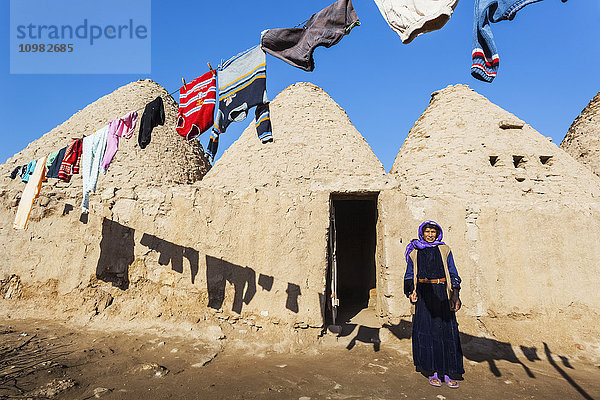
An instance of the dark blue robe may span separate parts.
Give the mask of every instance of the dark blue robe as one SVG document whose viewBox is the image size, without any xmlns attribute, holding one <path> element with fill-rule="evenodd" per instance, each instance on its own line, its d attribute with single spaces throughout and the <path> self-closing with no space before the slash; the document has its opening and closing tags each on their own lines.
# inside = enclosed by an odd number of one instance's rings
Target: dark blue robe
<svg viewBox="0 0 600 400">
<path fill-rule="evenodd" d="M 454 312 L 450 310 L 446 283 L 439 284 L 417 283 L 417 301 L 413 318 L 412 341 L 414 365 L 422 371 L 428 373 L 437 372 L 443 380 L 443 375 L 455 376 L 464 374 L 463 361 L 463 356 L 456 317 Z M 417 278 L 436 279 L 445 278 L 444 268 L 440 251 L 437 246 L 417 250 Z M 453 288 L 460 288 L 460 281 L 450 252 L 447 260 Z M 410 260 L 405 277 L 405 291 L 408 295 L 412 292 L 413 276 L 413 266 Z"/>
</svg>

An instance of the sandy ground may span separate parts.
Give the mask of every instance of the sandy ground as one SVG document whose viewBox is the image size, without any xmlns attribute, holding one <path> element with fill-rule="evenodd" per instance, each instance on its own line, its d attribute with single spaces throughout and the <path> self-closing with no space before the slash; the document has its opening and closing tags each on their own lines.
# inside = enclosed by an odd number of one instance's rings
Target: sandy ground
<svg viewBox="0 0 600 400">
<path fill-rule="evenodd" d="M 340 338 L 328 333 L 316 347 L 296 354 L 284 354 L 271 351 L 242 350 L 233 338 L 221 340 L 218 348 L 190 338 L 160 337 L 153 334 L 130 334 L 76 329 L 64 323 L 9 319 L 0 321 L 0 399 L 23 398 L 88 399 L 98 398 L 115 399 L 263 399 L 440 399 L 600 399 L 600 369 L 596 366 L 553 355 L 550 349 L 543 349 L 517 362 L 508 358 L 489 362 L 483 356 L 479 362 L 465 358 L 466 373 L 459 389 L 431 387 L 422 375 L 414 371 L 410 351 L 410 339 L 400 339 L 392 335 L 383 335 L 378 346 L 349 325 Z"/>
</svg>

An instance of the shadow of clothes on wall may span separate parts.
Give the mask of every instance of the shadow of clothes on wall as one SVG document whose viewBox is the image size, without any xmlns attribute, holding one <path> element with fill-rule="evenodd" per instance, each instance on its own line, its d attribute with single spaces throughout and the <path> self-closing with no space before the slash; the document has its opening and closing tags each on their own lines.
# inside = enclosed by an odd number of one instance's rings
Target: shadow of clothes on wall
<svg viewBox="0 0 600 400">
<path fill-rule="evenodd" d="M 102 224 L 102 236 L 100 244 L 100 254 L 97 265 L 96 272 L 96 277 L 101 280 L 110 283 L 114 286 L 126 291 L 129 286 L 129 281 L 128 277 L 129 267 L 134 261 L 134 236 L 135 230 L 104 217 Z"/>
<path fill-rule="evenodd" d="M 286 290 L 287 296 L 286 304 L 286 308 L 295 313 L 299 313 L 298 297 L 302 294 L 299 286 L 295 284 L 289 282 Z"/>
<path fill-rule="evenodd" d="M 523 353 L 529 362 L 541 361 L 541 360 L 537 354 L 537 348 L 533 347 L 529 347 L 521 345 L 520 348 Z"/>
<path fill-rule="evenodd" d="M 406 339 L 411 339 L 412 335 L 412 323 L 402 320 L 396 325 L 385 324 L 384 323 L 382 327 L 387 329 L 397 338 L 401 340 Z"/>
<path fill-rule="evenodd" d="M 144 233 L 139 243 L 159 253 L 159 258 L 158 263 L 161 265 L 168 265 L 170 262 L 172 270 L 183 274 L 183 258 L 187 259 L 190 265 L 191 279 L 193 285 L 195 282 L 195 278 L 198 272 L 199 266 L 199 252 L 193 248 L 181 246 L 149 234 Z"/>
<path fill-rule="evenodd" d="M 64 207 L 62 215 L 64 216 L 69 214 L 74 209 L 73 205 L 67 203 L 67 204 L 64 205 Z"/>
<path fill-rule="evenodd" d="M 273 287 L 274 279 L 272 276 L 265 275 L 261 273 L 260 275 L 259 273 L 258 284 L 264 289 L 262 290 L 271 291 L 272 287 Z"/>
<path fill-rule="evenodd" d="M 345 337 L 351 335 L 355 330 L 357 326 L 356 334 L 349 343 L 346 348 L 350 350 L 355 347 L 357 341 L 369 344 L 373 344 L 373 350 L 377 353 L 380 349 L 380 343 L 381 343 L 379 334 L 380 328 L 369 327 L 361 325 L 344 323 L 341 327 L 341 331 L 338 335 L 338 337 Z"/>
<path fill-rule="evenodd" d="M 213 257 L 206 255 L 206 267 L 207 287 L 209 300 L 208 307 L 216 309 L 221 309 L 223 305 L 225 295 L 226 281 L 234 286 L 234 296 L 232 310 L 240 315 L 244 303 L 248 305 L 256 293 L 256 273 L 252 268 L 239 266 L 218 258 Z"/>
</svg>

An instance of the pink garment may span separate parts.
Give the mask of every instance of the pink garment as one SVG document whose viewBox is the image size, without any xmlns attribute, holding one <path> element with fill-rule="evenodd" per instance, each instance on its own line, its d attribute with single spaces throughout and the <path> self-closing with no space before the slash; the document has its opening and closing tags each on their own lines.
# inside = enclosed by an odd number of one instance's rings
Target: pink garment
<svg viewBox="0 0 600 400">
<path fill-rule="evenodd" d="M 114 120 L 109 123 L 109 130 L 107 138 L 105 154 L 100 165 L 103 172 L 106 173 L 112 160 L 118 149 L 119 141 L 120 136 L 126 139 L 131 138 L 137 123 L 138 117 L 137 111 L 133 111 L 120 118 Z"/>
</svg>

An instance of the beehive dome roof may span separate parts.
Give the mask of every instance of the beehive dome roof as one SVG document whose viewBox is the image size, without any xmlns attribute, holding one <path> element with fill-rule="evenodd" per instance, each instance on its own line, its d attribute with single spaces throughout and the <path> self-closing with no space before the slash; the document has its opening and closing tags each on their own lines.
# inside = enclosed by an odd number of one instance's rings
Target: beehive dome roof
<svg viewBox="0 0 600 400">
<path fill-rule="evenodd" d="M 376 185 L 375 181 L 385 176 L 385 170 L 362 135 L 357 131 L 344 111 L 324 90 L 310 83 L 297 83 L 290 86 L 277 95 L 270 105 L 270 109 L 274 142 L 265 144 L 259 143 L 253 122 L 248 126 L 237 141 L 228 148 L 207 175 L 202 184 L 241 189 L 249 189 L 262 186 L 276 187 L 293 189 L 300 185 L 329 190 L 343 190 L 361 186 L 368 188 Z"/>
<path fill-rule="evenodd" d="M 397 156 L 391 171 L 403 184 L 403 190 L 408 194 L 447 195 L 473 202 L 492 201 L 500 205 L 520 204 L 524 202 L 553 201 L 560 199 L 571 202 L 600 198 L 600 184 L 596 177 L 566 153 L 523 121 L 488 100 L 465 85 L 454 85 L 434 93 L 428 107 L 410 131 Z"/>
<path fill-rule="evenodd" d="M 574 121 L 568 131 L 560 146 L 564 150 L 576 160 L 580 162 L 591 170 L 597 175 L 600 175 L 600 93 L 598 93 L 590 102 L 581 113 Z"/>
</svg>

